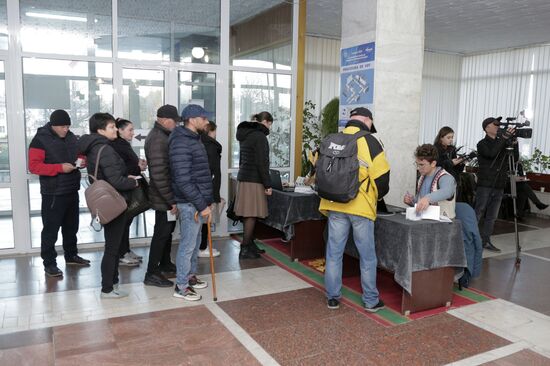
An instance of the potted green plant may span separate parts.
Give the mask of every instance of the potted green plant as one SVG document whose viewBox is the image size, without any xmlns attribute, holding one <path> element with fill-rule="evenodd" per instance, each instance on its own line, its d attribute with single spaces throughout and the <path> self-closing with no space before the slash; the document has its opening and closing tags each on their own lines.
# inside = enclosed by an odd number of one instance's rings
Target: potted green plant
<svg viewBox="0 0 550 366">
<path fill-rule="evenodd" d="M 302 147 L 302 160 L 301 176 L 306 176 L 312 169 L 311 163 L 309 160 L 309 154 L 315 150 L 319 146 L 320 142 L 321 134 L 319 126 L 319 117 L 315 114 L 316 104 L 310 100 L 306 100 L 303 111 L 303 124 Z"/>
<path fill-rule="evenodd" d="M 339 108 L 339 98 L 335 98 L 328 102 L 327 104 L 323 109 L 321 115 L 321 136 L 324 138 L 329 134 L 338 132 Z"/>
<path fill-rule="evenodd" d="M 539 148 L 535 148 L 534 152 L 530 158 L 522 158 L 521 161 L 523 169 L 526 174 L 527 178 L 530 180 L 530 184 L 533 189 L 538 190 L 542 187 L 545 187 L 546 191 L 550 189 L 550 174 L 547 174 L 547 172 L 550 167 L 550 156 L 543 154 Z"/>
</svg>

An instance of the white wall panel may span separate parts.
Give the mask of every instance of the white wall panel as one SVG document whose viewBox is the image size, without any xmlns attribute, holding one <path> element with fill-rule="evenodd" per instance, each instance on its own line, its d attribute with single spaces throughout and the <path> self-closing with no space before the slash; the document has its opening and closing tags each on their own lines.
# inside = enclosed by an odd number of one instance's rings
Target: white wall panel
<svg viewBox="0 0 550 366">
<path fill-rule="evenodd" d="M 469 56 L 441 54 L 426 51 L 424 57 L 420 134 L 419 143 L 432 142 L 439 129 L 446 125 L 451 127 L 456 131 L 455 142 L 458 146 L 465 145 L 466 149 L 475 149 L 478 141 L 485 136 L 481 126 L 483 119 L 489 116 L 516 116 L 520 110 L 532 110 L 533 139 L 521 141 L 522 152 L 529 155 L 536 146 L 545 153 L 550 155 L 550 46 L 538 46 Z M 305 100 L 309 99 L 317 104 L 317 115 L 328 101 L 339 94 L 339 65 L 340 41 L 308 36 L 306 41 Z"/>
<path fill-rule="evenodd" d="M 419 137 L 419 143 L 432 143 L 440 128 L 447 125 L 456 131 L 458 126 L 458 121 L 460 82 L 461 56 L 424 52 L 424 61 L 422 87 L 421 116 L 421 123 Z"/>
<path fill-rule="evenodd" d="M 320 114 L 321 109 L 332 99 L 339 96 L 340 44 L 339 40 L 307 36 L 306 41 L 305 68 L 304 82 L 305 96 L 304 100 L 311 100 L 317 105 L 316 114 Z"/>
<path fill-rule="evenodd" d="M 550 88 L 548 87 L 550 70 L 550 46 L 538 46 L 464 57 L 461 76 L 459 127 L 457 136 L 458 144 L 463 144 L 475 150 L 477 143 L 484 135 L 481 125 L 483 119 L 489 116 L 516 117 L 521 110 L 532 110 L 533 114 L 531 119 L 534 132 L 532 141 L 521 141 L 522 152 L 528 154 L 537 146 L 547 153 L 550 151 L 550 134 L 548 130 L 548 124 L 550 117 Z"/>
</svg>

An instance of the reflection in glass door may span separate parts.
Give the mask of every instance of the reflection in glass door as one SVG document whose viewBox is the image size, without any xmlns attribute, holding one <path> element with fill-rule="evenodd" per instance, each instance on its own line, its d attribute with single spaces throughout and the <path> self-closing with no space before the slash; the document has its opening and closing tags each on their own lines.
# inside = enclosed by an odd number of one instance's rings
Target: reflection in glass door
<svg viewBox="0 0 550 366">
<path fill-rule="evenodd" d="M 91 114 L 102 111 L 112 111 L 113 103 L 112 70 L 112 63 L 29 58 L 23 58 L 23 80 L 26 142 L 28 147 L 38 128 L 48 123 L 50 113 L 57 109 L 65 109 L 71 116 L 71 131 L 78 136 L 88 133 L 88 120 Z M 32 175 L 28 181 L 28 187 L 30 208 L 31 239 L 33 248 L 40 247 L 40 238 L 42 229 L 40 184 L 37 175 Z M 96 232 L 89 227 L 90 217 L 85 201 L 84 190 L 88 183 L 84 173 L 79 191 L 80 207 L 80 215 L 78 237 L 78 243 L 90 243 L 103 241 L 103 234 Z M 61 246 L 61 239 L 56 243 Z"/>
<path fill-rule="evenodd" d="M 214 114 L 214 119 L 215 121 L 216 103 L 216 73 L 192 72 L 180 71 L 178 76 L 179 84 L 179 104 L 178 109 L 183 108 L 190 103 L 202 105 L 207 111 Z"/>
<path fill-rule="evenodd" d="M 0 233 L 2 233 L 0 240 L 0 250 L 14 248 L 13 221 L 10 181 L 10 170 L 9 161 L 8 142 L 7 119 L 6 96 L 5 79 L 4 62 L 0 60 Z"/>
</svg>

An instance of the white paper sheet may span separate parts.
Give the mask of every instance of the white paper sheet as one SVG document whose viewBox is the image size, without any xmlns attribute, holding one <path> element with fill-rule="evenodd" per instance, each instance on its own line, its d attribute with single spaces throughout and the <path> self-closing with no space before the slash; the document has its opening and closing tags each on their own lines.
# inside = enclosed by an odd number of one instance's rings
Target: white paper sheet
<svg viewBox="0 0 550 366">
<path fill-rule="evenodd" d="M 410 207 L 406 209 L 406 219 L 411 221 L 426 220 L 430 220 L 441 221 L 440 216 L 440 206 L 434 206 L 430 205 L 427 209 L 420 213 L 416 213 L 416 204 L 415 207 Z"/>
</svg>

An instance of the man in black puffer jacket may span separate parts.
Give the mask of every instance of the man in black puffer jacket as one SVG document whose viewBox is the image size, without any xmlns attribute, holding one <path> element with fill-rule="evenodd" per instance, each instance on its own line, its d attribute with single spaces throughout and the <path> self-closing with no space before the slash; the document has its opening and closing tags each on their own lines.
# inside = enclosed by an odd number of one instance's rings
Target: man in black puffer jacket
<svg viewBox="0 0 550 366">
<path fill-rule="evenodd" d="M 200 139 L 199 131 L 204 131 L 208 123 L 209 114 L 199 105 L 190 104 L 181 113 L 186 127 L 177 127 L 171 134 L 169 140 L 169 148 L 170 168 L 172 179 L 172 186 L 179 213 L 180 229 L 180 241 L 176 258 L 177 274 L 174 297 L 182 298 L 189 301 L 196 301 L 201 299 L 200 295 L 194 290 L 207 287 L 207 283 L 196 277 L 198 256 L 201 237 L 201 227 L 211 213 L 210 206 L 213 202 L 212 185 L 212 178 L 205 148 Z"/>
<path fill-rule="evenodd" d="M 506 160 L 507 155 L 505 150 L 510 144 L 514 129 L 510 128 L 501 134 L 499 130 L 500 121 L 501 117 L 497 118 L 490 117 L 483 120 L 482 127 L 486 133 L 485 138 L 478 142 L 477 146 L 479 170 L 477 176 L 477 185 L 475 203 L 475 208 L 477 219 L 480 225 L 480 233 L 483 244 L 483 248 L 495 252 L 500 252 L 501 250 L 493 245 L 490 240 L 493 231 L 495 220 L 497 218 L 507 179 L 508 163 Z M 515 152 L 516 162 L 518 156 L 516 147 Z"/>
<path fill-rule="evenodd" d="M 55 245 L 60 226 L 62 230 L 64 255 L 67 264 L 78 265 L 89 265 L 90 261 L 78 256 L 77 245 L 77 234 L 79 226 L 79 192 L 81 175 L 75 164 L 78 157 L 77 137 L 69 130 L 71 122 L 69 114 L 63 110 L 56 110 L 51 114 L 49 122 L 44 126 L 39 128 L 29 147 L 29 171 L 40 176 L 40 189 L 42 197 L 42 204 L 41 213 L 43 225 L 41 236 L 41 255 L 47 276 L 56 277 L 64 274 L 57 266 Z"/>
<path fill-rule="evenodd" d="M 172 189 L 172 182 L 170 173 L 168 145 L 169 136 L 181 119 L 175 106 L 165 105 L 158 109 L 156 121 L 153 128 L 149 133 L 145 141 L 145 152 L 148 165 L 150 179 L 148 194 L 152 207 L 155 211 L 155 225 L 150 247 L 148 266 L 143 284 L 160 287 L 169 287 L 173 285 L 172 281 L 167 280 L 164 274 L 171 276 L 175 275 L 176 269 L 170 258 L 172 239 L 172 235 L 177 221 L 168 221 L 168 210 L 173 215 L 177 215 L 177 208 Z"/>
</svg>

